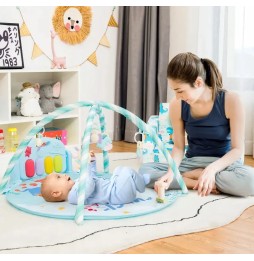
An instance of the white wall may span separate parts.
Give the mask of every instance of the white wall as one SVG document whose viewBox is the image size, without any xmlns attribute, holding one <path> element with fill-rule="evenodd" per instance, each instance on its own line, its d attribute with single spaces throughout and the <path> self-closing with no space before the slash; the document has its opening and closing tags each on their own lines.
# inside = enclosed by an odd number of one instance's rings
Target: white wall
<svg viewBox="0 0 254 261">
<path fill-rule="evenodd" d="M 117 28 L 113 27 L 109 27 L 106 34 L 110 44 L 110 49 L 100 45 L 96 52 L 98 65 L 97 67 L 89 62 L 85 62 L 83 65 L 79 66 L 80 70 L 80 84 L 81 100 L 102 100 L 107 102 L 114 103 L 115 76 L 116 58 Z M 100 7 L 92 7 L 93 16 L 91 34 L 93 30 L 93 39 L 89 43 L 90 50 L 86 51 L 91 53 L 91 50 L 97 46 L 99 37 L 101 38 L 106 28 L 113 7 Z M 50 37 L 45 37 L 42 28 L 45 23 L 51 23 L 51 16 L 45 15 L 50 7 L 30 7 L 24 7 L 23 13 L 30 13 L 32 14 L 40 9 L 33 22 L 29 21 L 28 25 L 32 25 L 38 41 L 42 42 L 42 46 L 49 46 L 50 51 Z M 34 40 L 29 36 L 21 37 L 25 68 L 26 69 L 43 69 L 48 70 L 50 67 L 50 60 L 44 55 L 43 55 L 33 60 L 31 58 Z M 0 7 L 0 17 L 1 22 L 17 23 L 22 24 L 22 19 L 20 14 L 16 7 Z M 71 53 L 61 55 L 61 47 L 60 45 L 57 55 L 62 56 L 66 56 L 68 68 L 68 60 L 75 59 L 80 60 L 80 53 L 73 50 L 74 46 L 69 46 L 69 49 L 72 48 Z M 107 126 L 107 132 L 112 136 L 113 130 L 113 112 L 105 111 L 105 114 Z M 114 18 L 118 21 L 118 7 L 114 12 Z M 85 115 L 87 110 L 86 109 L 83 117 L 85 122 Z M 50 52 L 49 55 L 52 57 Z"/>
<path fill-rule="evenodd" d="M 214 24 L 213 17 L 214 7 L 184 6 L 179 7 L 173 6 L 170 9 L 170 39 L 169 60 L 179 53 L 186 52 L 191 52 L 201 57 L 210 57 L 216 61 L 214 56 L 213 37 L 213 30 Z M 168 99 L 170 100 L 174 95 L 170 89 L 168 92 Z"/>
</svg>

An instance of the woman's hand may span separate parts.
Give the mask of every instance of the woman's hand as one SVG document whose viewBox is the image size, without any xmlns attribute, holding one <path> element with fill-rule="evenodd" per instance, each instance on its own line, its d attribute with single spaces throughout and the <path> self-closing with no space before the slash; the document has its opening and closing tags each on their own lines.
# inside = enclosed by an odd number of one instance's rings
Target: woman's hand
<svg viewBox="0 0 254 261">
<path fill-rule="evenodd" d="M 154 190 L 158 193 L 161 181 L 162 182 L 164 182 L 166 184 L 165 189 L 169 189 L 168 188 L 171 183 L 173 179 L 173 174 L 171 170 L 171 168 L 168 172 L 157 181 L 155 182 L 154 186 Z"/>
<path fill-rule="evenodd" d="M 213 189 L 214 190 L 216 188 L 215 185 L 215 181 L 216 169 L 210 164 L 204 169 L 197 182 L 193 189 L 194 190 L 198 190 L 198 195 L 205 196 L 209 195 Z"/>
</svg>

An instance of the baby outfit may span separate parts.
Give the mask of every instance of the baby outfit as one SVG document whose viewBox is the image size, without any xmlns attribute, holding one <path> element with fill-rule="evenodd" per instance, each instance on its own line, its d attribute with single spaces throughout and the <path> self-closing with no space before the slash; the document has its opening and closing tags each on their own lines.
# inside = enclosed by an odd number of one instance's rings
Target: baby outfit
<svg viewBox="0 0 254 261">
<path fill-rule="evenodd" d="M 84 204 L 96 204 L 94 203 L 103 204 L 124 204 L 133 202 L 135 200 L 137 191 L 141 193 L 145 191 L 145 187 L 150 181 L 149 175 L 145 174 L 144 175 L 138 174 L 133 168 L 119 166 L 114 170 L 111 178 L 105 178 L 96 176 L 96 161 L 94 161 L 89 164 L 88 171 L 88 175 L 86 179 L 85 201 Z M 74 185 L 70 191 L 68 195 L 68 199 L 69 203 L 73 204 L 77 204 L 79 181 L 80 180 L 76 180 Z"/>
</svg>

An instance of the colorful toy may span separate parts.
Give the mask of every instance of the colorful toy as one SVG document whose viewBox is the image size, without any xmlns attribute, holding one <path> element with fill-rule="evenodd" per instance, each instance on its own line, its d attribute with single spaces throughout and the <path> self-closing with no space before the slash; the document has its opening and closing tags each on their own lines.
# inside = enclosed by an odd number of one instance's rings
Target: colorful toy
<svg viewBox="0 0 254 261">
<path fill-rule="evenodd" d="M 45 130 L 42 134 L 43 137 L 48 137 L 57 139 L 61 141 L 65 145 L 67 145 L 67 130 L 63 129 L 61 129 L 53 127 L 48 127 L 50 128 L 45 128 Z"/>
<path fill-rule="evenodd" d="M 33 138 L 24 151 L 21 155 L 19 161 L 17 161 L 13 169 L 10 181 L 8 186 L 11 187 L 18 181 L 22 182 L 30 178 L 40 178 L 53 172 L 62 173 L 72 173 L 72 161 L 71 154 L 65 148 L 63 144 L 57 140 L 49 138 L 41 137 L 40 139 L 41 141 L 38 146 L 38 140 Z"/>
<path fill-rule="evenodd" d="M 173 138 L 172 140 L 173 129 L 171 123 L 169 119 L 169 103 L 161 103 L 160 106 L 159 115 L 152 115 L 149 119 L 147 123 L 155 132 L 163 143 L 168 153 L 172 152 L 173 144 Z M 160 151 L 157 145 L 149 134 L 141 131 L 140 131 L 135 134 L 134 140 L 137 144 L 137 154 L 143 163 L 150 162 L 161 162 L 165 163 L 166 161 L 165 157 Z M 139 133 L 143 136 L 141 141 L 137 141 L 136 137 Z"/>
<path fill-rule="evenodd" d="M 168 184 L 164 182 L 160 181 L 155 182 L 157 183 L 158 188 L 158 192 L 156 200 L 159 203 L 164 203 L 165 201 L 165 192 L 168 186 Z"/>
<path fill-rule="evenodd" d="M 162 142 L 158 137 L 156 132 L 147 124 L 132 113 L 125 109 L 115 105 L 104 102 L 86 101 L 80 101 L 58 109 L 46 116 L 34 127 L 30 131 L 27 136 L 20 144 L 16 152 L 12 157 L 0 185 L 0 193 L 5 193 L 8 201 L 15 207 L 24 211 L 38 215 L 50 217 L 70 219 L 75 219 L 77 224 L 81 224 L 84 219 L 114 219 L 138 216 L 158 211 L 170 205 L 176 200 L 179 195 L 186 194 L 188 191 L 184 182 L 175 163 L 170 156 Z M 156 193 L 151 189 L 146 189 L 145 193 L 140 194 L 134 202 L 130 204 L 115 206 L 107 205 L 100 205 L 96 206 L 96 211 L 90 212 L 84 205 L 84 201 L 86 190 L 86 178 L 88 172 L 90 137 L 95 116 L 99 115 L 101 134 L 104 138 L 105 130 L 105 120 L 102 111 L 102 107 L 120 113 L 132 122 L 145 133 L 148 133 L 151 139 L 163 154 L 172 170 L 176 179 L 180 185 L 181 191 L 172 191 L 165 196 L 165 204 L 156 204 Z M 46 125 L 60 115 L 78 108 L 87 106 L 91 107 L 87 118 L 81 146 L 80 173 L 73 172 L 71 161 L 72 157 L 70 153 L 64 146 L 62 142 L 56 139 L 42 137 L 40 142 L 34 138 Z M 39 193 L 40 182 L 46 176 L 53 172 L 64 173 L 68 172 L 71 177 L 75 178 L 79 177 L 78 202 L 77 206 L 69 204 L 68 202 L 50 203 L 43 200 Z M 97 173 L 107 179 L 110 174 L 109 169 L 109 156 L 107 150 L 103 150 L 103 173 Z"/>
</svg>

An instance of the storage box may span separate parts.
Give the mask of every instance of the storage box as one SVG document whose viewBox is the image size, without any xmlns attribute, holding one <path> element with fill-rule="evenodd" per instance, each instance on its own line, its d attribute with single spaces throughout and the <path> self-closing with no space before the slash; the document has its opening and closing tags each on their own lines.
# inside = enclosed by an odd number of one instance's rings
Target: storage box
<svg viewBox="0 0 254 261">
<path fill-rule="evenodd" d="M 43 137 L 55 138 L 59 140 L 61 140 L 64 145 L 67 145 L 67 130 L 63 129 L 61 129 L 52 127 L 50 128 L 45 128 L 45 132 L 41 135 L 43 135 Z"/>
</svg>

